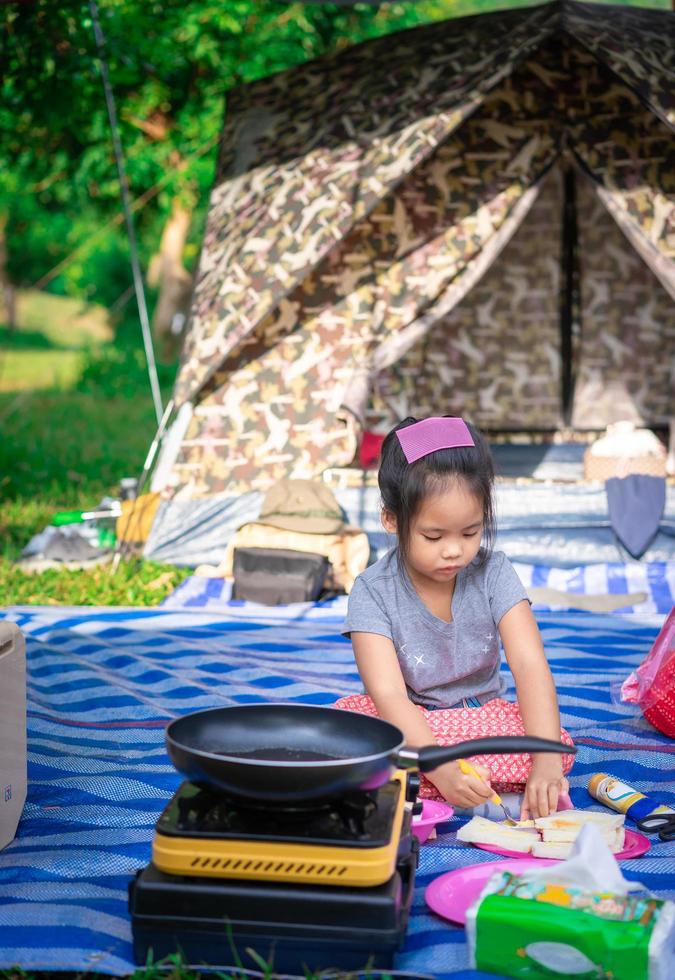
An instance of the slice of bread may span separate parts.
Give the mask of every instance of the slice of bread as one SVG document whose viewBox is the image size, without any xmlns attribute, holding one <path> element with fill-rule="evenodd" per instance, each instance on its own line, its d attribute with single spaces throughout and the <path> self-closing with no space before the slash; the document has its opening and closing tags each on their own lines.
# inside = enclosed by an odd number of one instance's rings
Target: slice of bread
<svg viewBox="0 0 675 980">
<path fill-rule="evenodd" d="M 570 810 L 543 818 L 536 818 L 535 823 L 536 827 L 540 830 L 543 844 L 570 844 L 574 842 L 583 826 L 591 823 L 595 825 L 614 854 L 623 850 L 625 839 L 624 814 L 609 814 L 593 811 Z M 545 856 L 541 848 L 542 852 L 539 856 Z"/>
<path fill-rule="evenodd" d="M 563 830 L 559 829 L 543 829 L 541 832 L 541 839 L 545 842 L 555 842 L 562 843 L 573 842 L 578 835 L 578 830 L 567 829 Z"/>
<path fill-rule="evenodd" d="M 563 830 L 555 828 L 551 829 L 541 829 L 541 839 L 546 842 L 558 842 L 563 843 L 575 841 L 581 829 L 567 829 Z M 617 838 L 617 830 L 613 829 L 607 830 L 603 829 L 599 829 L 599 833 L 609 844 L 613 844 Z"/>
<path fill-rule="evenodd" d="M 600 830 L 612 831 L 624 825 L 625 819 L 625 814 L 614 814 L 596 811 L 571 809 L 552 814 L 548 816 L 535 819 L 535 827 L 541 830 L 579 831 L 585 823 L 595 823 Z"/>
<path fill-rule="evenodd" d="M 457 839 L 470 843 L 490 845 L 521 853 L 529 853 L 534 843 L 540 840 L 539 832 L 535 828 L 522 830 L 475 815 L 471 820 L 457 831 Z"/>
<path fill-rule="evenodd" d="M 564 841 L 550 841 L 545 839 L 539 842 L 535 842 L 531 852 L 534 857 L 547 858 L 556 858 L 565 859 L 570 857 L 574 843 L 574 841 L 562 842 Z M 621 852 L 624 847 L 623 839 L 619 844 L 616 838 L 611 839 L 605 838 L 610 849 L 615 854 Z"/>
<path fill-rule="evenodd" d="M 565 859 L 569 857 L 574 843 L 552 842 L 541 841 L 534 844 L 531 852 L 534 857 L 544 858 Z"/>
</svg>

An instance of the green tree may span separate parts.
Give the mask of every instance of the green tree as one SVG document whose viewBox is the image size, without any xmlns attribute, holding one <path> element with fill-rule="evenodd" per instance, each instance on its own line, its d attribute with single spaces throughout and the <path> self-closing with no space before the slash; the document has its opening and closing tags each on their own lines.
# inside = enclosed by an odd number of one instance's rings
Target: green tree
<svg viewBox="0 0 675 980">
<path fill-rule="evenodd" d="M 144 266 L 160 291 L 166 275 L 176 280 L 178 300 L 184 296 L 198 251 L 227 91 L 234 86 L 383 33 L 470 12 L 529 4 L 531 0 L 422 0 L 376 5 L 248 0 L 99 0 L 98 8 L 115 99 Z M 0 283 L 32 284 L 110 305 L 132 293 L 118 182 L 88 0 L 25 0 L 0 6 L 2 34 L 0 116 Z M 160 243 L 164 243 L 165 256 L 150 262 Z M 668 5 L 669 0 L 642 0 L 653 5 Z"/>
<path fill-rule="evenodd" d="M 167 275 L 186 287 L 198 248 L 228 88 L 378 34 L 447 15 L 454 4 L 443 0 L 383 7 L 291 4 L 261 0 L 154 0 L 102 0 L 98 7 L 115 101 L 144 264 L 160 290 Z M 15 284 L 34 284 L 111 305 L 128 291 L 130 276 L 117 176 L 88 0 L 36 0 L 1 9 L 6 40 L 0 114 L 0 228 L 5 228 L 7 278 Z M 170 261 L 150 258 L 162 241 Z"/>
</svg>

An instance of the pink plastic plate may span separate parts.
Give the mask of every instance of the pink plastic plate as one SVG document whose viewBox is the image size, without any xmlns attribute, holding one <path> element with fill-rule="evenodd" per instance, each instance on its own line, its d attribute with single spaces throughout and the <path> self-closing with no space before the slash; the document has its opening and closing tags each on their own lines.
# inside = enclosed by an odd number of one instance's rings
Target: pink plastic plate
<svg viewBox="0 0 675 980">
<path fill-rule="evenodd" d="M 650 848 L 650 842 L 647 837 L 633 830 L 625 829 L 625 845 L 623 850 L 615 854 L 616 860 L 626 860 L 636 858 L 646 853 Z M 512 858 L 527 859 L 538 861 L 549 860 L 557 861 L 559 859 L 551 859 L 537 858 L 528 853 L 521 853 L 485 844 L 475 844 L 474 846 L 486 851 Z"/>
<path fill-rule="evenodd" d="M 433 829 L 437 824 L 450 819 L 454 815 L 454 810 L 452 806 L 444 802 L 432 800 L 422 800 L 422 812 L 412 818 L 412 832 L 422 844 L 427 840 Z"/>
<path fill-rule="evenodd" d="M 425 901 L 432 910 L 444 918 L 461 925 L 466 925 L 466 911 L 478 897 L 487 881 L 495 870 L 519 872 L 535 868 L 540 869 L 545 866 L 560 863 L 552 859 L 529 859 L 493 861 L 464 867 L 448 872 L 433 880 L 425 889 Z"/>
</svg>

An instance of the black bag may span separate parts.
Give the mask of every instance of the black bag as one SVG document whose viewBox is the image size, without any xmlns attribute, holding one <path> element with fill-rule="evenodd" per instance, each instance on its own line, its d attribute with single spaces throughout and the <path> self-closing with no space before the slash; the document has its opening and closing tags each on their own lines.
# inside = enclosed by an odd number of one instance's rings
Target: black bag
<svg viewBox="0 0 675 980">
<path fill-rule="evenodd" d="M 331 566 L 327 558 L 322 555 L 289 550 L 261 548 L 235 548 L 233 555 L 233 571 L 234 581 L 232 598 L 252 601 L 268 605 L 275 605 L 296 602 L 315 601 L 321 593 Z"/>
</svg>

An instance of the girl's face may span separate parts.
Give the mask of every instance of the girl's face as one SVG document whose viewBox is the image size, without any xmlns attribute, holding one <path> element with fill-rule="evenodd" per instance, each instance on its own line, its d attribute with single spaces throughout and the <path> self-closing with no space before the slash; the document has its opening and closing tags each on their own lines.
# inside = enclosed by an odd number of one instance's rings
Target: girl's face
<svg viewBox="0 0 675 980">
<path fill-rule="evenodd" d="M 407 562 L 411 576 L 424 582 L 447 583 L 453 580 L 459 572 L 473 561 L 479 551 L 483 526 L 483 505 L 481 499 L 469 490 L 463 481 L 455 480 L 447 484 L 445 488 L 434 494 L 424 498 L 417 513 L 411 522 L 407 556 Z M 383 520 L 385 528 L 389 531 L 396 531 L 395 520 L 385 512 Z"/>
</svg>

